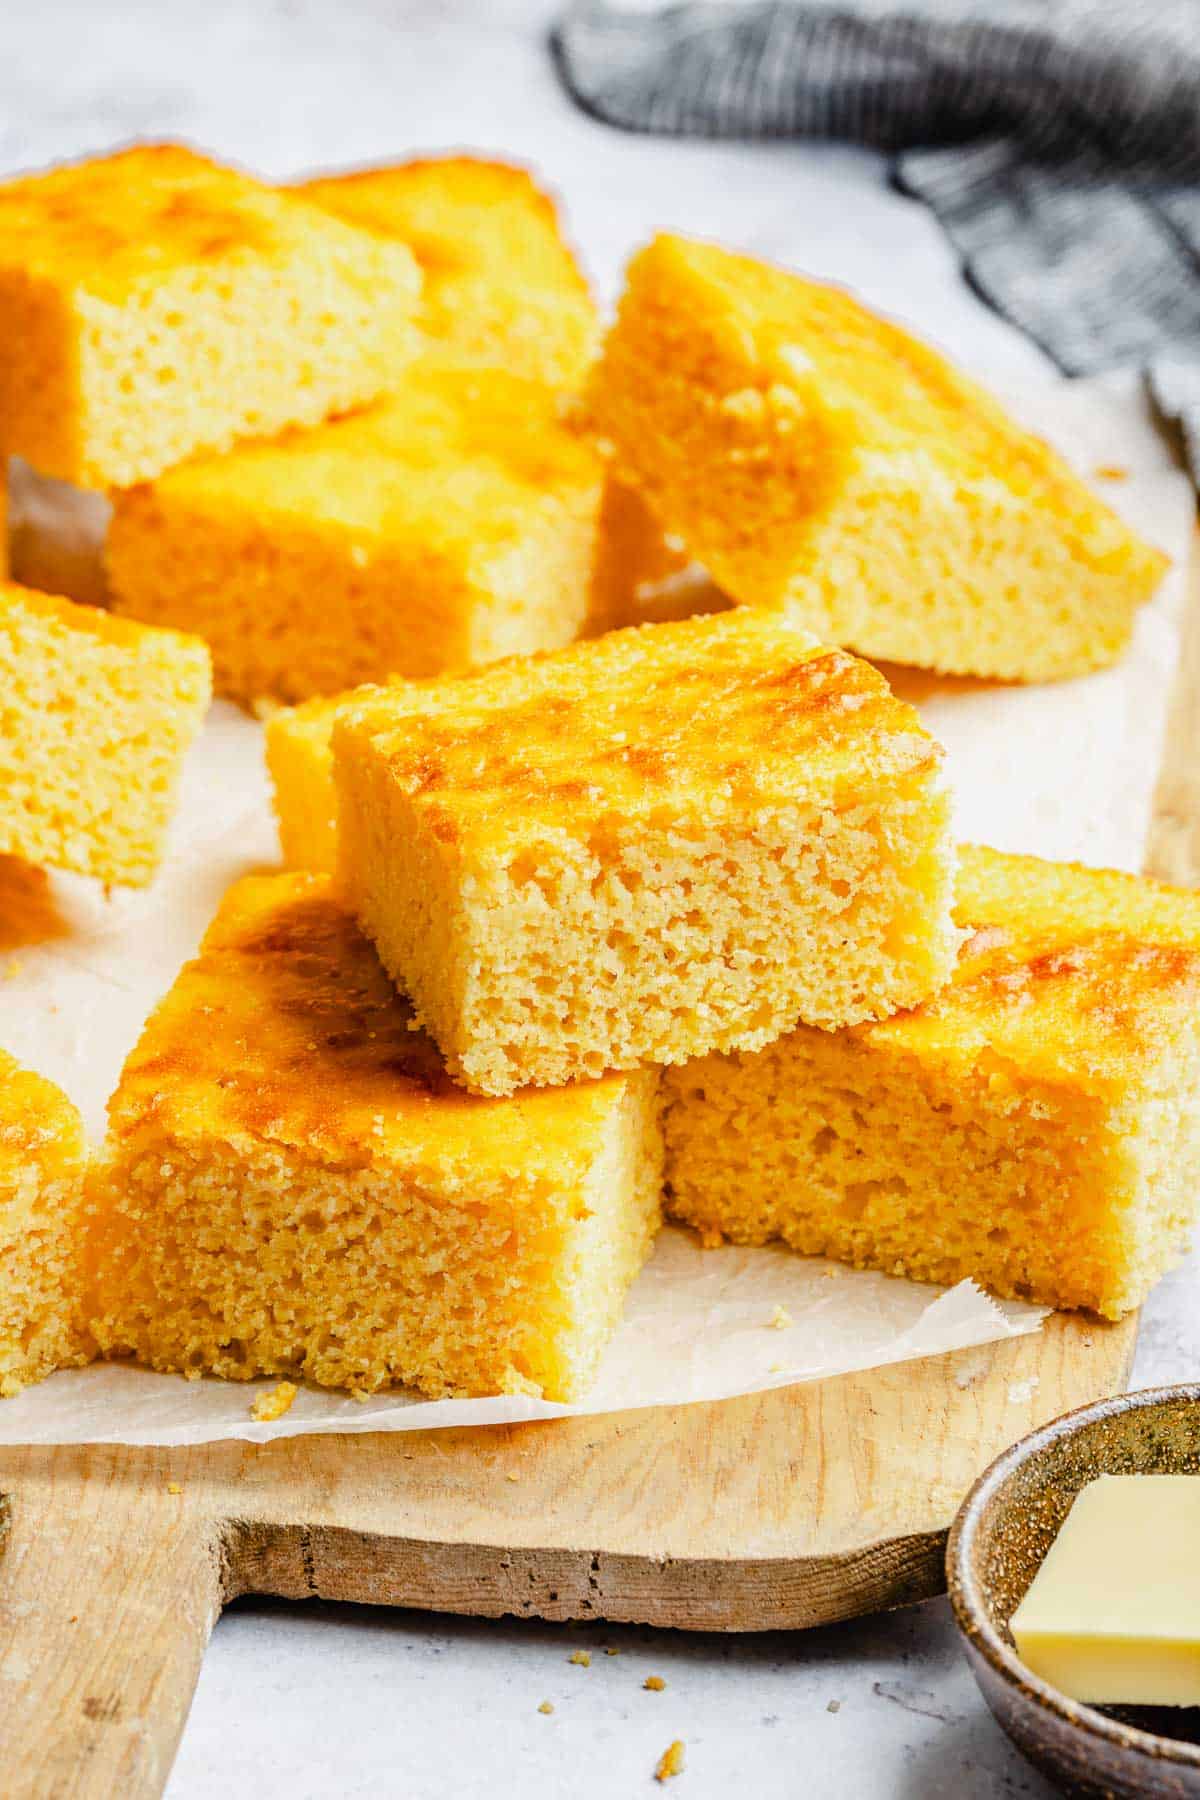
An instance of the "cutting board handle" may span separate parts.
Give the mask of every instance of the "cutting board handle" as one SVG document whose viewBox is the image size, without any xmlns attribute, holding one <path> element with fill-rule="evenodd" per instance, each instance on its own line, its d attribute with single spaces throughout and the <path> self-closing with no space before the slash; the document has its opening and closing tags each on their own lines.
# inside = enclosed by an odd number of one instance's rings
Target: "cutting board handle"
<svg viewBox="0 0 1200 1800">
<path fill-rule="evenodd" d="M 10 1800 L 149 1800 L 162 1794 L 183 1727 L 206 1644 L 224 1598 L 219 1534 L 184 1492 L 172 1493 L 152 1459 L 104 1446 L 89 1450 L 87 1480 L 79 1481 L 79 1450 L 48 1454 L 36 1477 L 8 1482 L 0 1459 L 0 1791 Z"/>
</svg>

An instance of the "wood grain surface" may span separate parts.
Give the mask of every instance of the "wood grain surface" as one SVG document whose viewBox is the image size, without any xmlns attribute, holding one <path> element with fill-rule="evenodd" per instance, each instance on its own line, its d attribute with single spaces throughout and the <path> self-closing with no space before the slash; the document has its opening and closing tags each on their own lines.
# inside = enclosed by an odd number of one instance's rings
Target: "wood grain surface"
<svg viewBox="0 0 1200 1800">
<path fill-rule="evenodd" d="M 142 1800 L 163 1791 L 206 1644 L 221 1605 L 245 1592 L 394 1604 L 473 1614 L 605 1619 L 709 1630 L 745 1631 L 810 1626 L 922 1599 L 942 1590 L 944 1536 L 963 1495 L 991 1458 L 1040 1422 L 1125 1386 L 1136 1339 L 1136 1318 L 1114 1325 L 1055 1315 L 1040 1334 L 947 1356 L 714 1404 L 474 1430 L 284 1439 L 261 1447 L 227 1443 L 182 1450 L 87 1447 L 0 1449 L 0 1788 L 5 1800 Z M 1200 605 L 1191 606 L 1147 862 L 1149 872 L 1184 884 L 1200 881 Z"/>
</svg>

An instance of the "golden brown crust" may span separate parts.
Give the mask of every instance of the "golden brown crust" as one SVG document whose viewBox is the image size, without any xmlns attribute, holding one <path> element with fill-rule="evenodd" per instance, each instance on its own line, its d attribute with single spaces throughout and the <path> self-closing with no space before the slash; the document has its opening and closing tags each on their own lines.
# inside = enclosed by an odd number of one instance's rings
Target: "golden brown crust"
<svg viewBox="0 0 1200 1800">
<path fill-rule="evenodd" d="M 502 833 L 506 818 L 544 825 L 595 819 L 668 810 L 713 814 L 847 791 L 864 796 L 878 783 L 931 769 L 942 754 L 908 705 L 896 699 L 876 669 L 765 614 L 741 612 L 629 629 L 543 657 L 509 660 L 462 682 L 412 684 L 384 690 L 340 712 L 334 742 L 372 744 L 404 791 L 421 799 L 448 839 L 471 828 Z"/>
<path fill-rule="evenodd" d="M 1091 1090 L 1119 1084 L 1171 1043 L 1200 1002 L 1200 895 L 1125 874 L 966 846 L 961 852 L 957 921 L 971 933 L 962 946 L 954 978 L 941 994 L 914 1011 L 857 1030 L 867 1043 L 972 1064 L 981 1056 L 999 1056 L 1029 1079 L 1042 1078 Z"/>
<path fill-rule="evenodd" d="M 230 888 L 195 960 L 185 966 L 128 1060 L 109 1113 L 118 1140 L 146 1133 L 184 1139 L 271 1142 L 348 1170 L 392 1161 L 418 1169 L 439 1160 L 460 1171 L 521 1170 L 531 1184 L 550 1167 L 569 1171 L 584 1165 L 620 1078 L 521 1095 L 506 1103 L 475 1099 L 453 1084 L 433 1043 L 413 1025 L 412 1009 L 388 980 L 371 948 L 319 875 L 247 877 Z"/>
</svg>

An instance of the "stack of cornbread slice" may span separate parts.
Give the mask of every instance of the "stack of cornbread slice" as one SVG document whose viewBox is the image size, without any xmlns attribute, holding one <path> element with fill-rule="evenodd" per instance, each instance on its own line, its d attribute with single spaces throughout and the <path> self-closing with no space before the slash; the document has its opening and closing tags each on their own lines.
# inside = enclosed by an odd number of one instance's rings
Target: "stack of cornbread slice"
<svg viewBox="0 0 1200 1800">
<path fill-rule="evenodd" d="M 0 588 L 0 659 L 14 723 L 0 731 L 0 849 L 114 881 L 148 881 L 210 683 L 243 705 L 280 701 L 265 734 L 287 871 L 238 881 L 142 1035 L 111 1102 L 108 1144 L 88 1176 L 68 1102 L 8 1063 L 0 1067 L 0 1219 L 21 1247 L 0 1295 L 0 1390 L 97 1353 L 191 1375 L 296 1374 L 361 1393 L 404 1382 L 428 1394 L 584 1395 L 665 1212 L 710 1243 L 783 1243 L 857 1264 L 1115 1316 L 1137 1303 L 1179 1249 L 1200 1173 L 1200 899 L 1132 878 L 954 845 L 944 753 L 862 653 L 1030 681 L 1079 673 L 1118 656 L 1163 564 L 1055 457 L 931 351 L 833 291 L 707 246 L 663 238 L 640 256 L 608 340 L 551 203 L 522 171 L 462 159 L 411 163 L 275 191 L 174 148 L 138 151 L 0 188 L 0 314 L 26 331 L 32 364 L 0 373 L 4 450 L 112 498 L 107 564 L 115 614 Z M 720 582 L 723 611 L 675 578 L 693 558 Z"/>
</svg>

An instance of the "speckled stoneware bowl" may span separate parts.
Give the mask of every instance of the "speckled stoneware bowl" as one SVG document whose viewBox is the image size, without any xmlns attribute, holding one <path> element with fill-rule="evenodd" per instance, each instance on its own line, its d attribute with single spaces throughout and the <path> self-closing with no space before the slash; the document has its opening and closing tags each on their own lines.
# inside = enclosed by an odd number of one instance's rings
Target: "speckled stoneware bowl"
<svg viewBox="0 0 1200 1800">
<path fill-rule="evenodd" d="M 991 1711 L 1016 1744 L 1065 1794 L 1200 1800 L 1200 1740 L 1200 1717 L 1193 1709 L 1096 1708 L 1073 1701 L 1035 1676 L 1017 1657 L 1007 1625 L 1081 1487 L 1100 1473 L 1200 1473 L 1200 1384 L 1127 1394 L 1075 1411 L 1031 1434 L 998 1458 L 973 1487 L 953 1526 L 947 1550 L 948 1588 L 971 1668 Z"/>
</svg>

